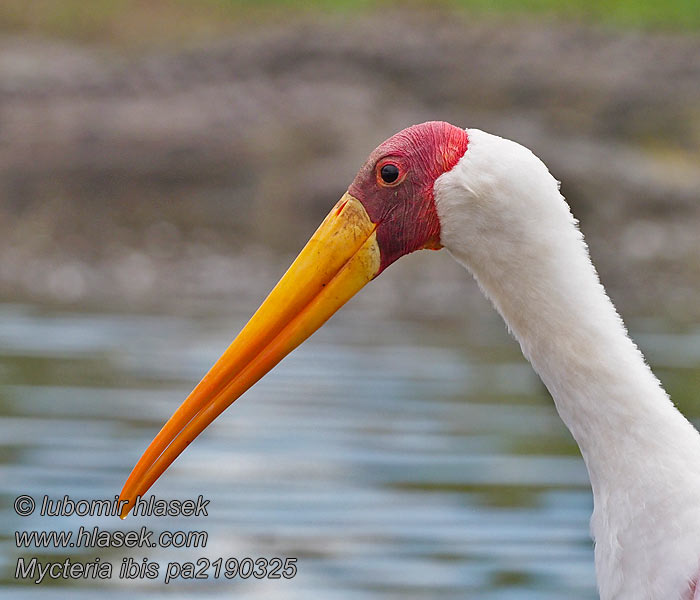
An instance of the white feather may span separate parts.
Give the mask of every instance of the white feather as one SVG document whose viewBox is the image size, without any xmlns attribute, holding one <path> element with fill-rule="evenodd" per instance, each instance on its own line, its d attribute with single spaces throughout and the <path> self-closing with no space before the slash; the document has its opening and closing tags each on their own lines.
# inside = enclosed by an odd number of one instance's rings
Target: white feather
<svg viewBox="0 0 700 600">
<path fill-rule="evenodd" d="M 435 182 L 435 202 L 441 223 L 441 242 L 473 275 L 521 345 L 523 352 L 550 391 L 559 413 L 579 445 L 590 476 L 594 499 L 591 528 L 595 543 L 595 561 L 600 595 L 603 600 L 673 600 L 687 597 L 700 565 L 700 435 L 674 406 L 631 339 L 599 279 L 578 226 L 548 169 L 532 152 L 517 143 L 473 129 L 468 129 L 469 146 L 462 160 Z"/>
</svg>

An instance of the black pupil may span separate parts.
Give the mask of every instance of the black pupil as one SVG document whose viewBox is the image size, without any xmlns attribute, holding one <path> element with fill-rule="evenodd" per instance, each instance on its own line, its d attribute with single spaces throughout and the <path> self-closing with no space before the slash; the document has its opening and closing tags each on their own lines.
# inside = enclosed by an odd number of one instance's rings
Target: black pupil
<svg viewBox="0 0 700 600">
<path fill-rule="evenodd" d="M 382 167 L 380 172 L 382 180 L 387 183 L 393 183 L 398 178 L 399 174 L 399 170 L 397 166 L 393 164 L 387 164 Z"/>
</svg>

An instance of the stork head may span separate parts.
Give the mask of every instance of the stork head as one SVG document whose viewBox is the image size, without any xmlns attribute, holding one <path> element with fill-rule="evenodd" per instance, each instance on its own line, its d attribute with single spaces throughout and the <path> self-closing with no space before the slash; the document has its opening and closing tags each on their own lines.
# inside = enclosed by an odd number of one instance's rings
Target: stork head
<svg viewBox="0 0 700 600">
<path fill-rule="evenodd" d="M 440 249 L 441 245 L 441 227 L 436 208 L 434 194 L 436 180 L 454 167 L 466 152 L 468 143 L 467 132 L 444 122 L 428 122 L 405 129 L 388 139 L 372 152 L 347 191 L 322 223 L 286 273 L 238 336 L 156 436 L 132 471 L 122 490 L 123 516 L 128 513 L 136 497 L 142 495 L 194 438 L 226 408 L 317 329 L 360 289 L 399 257 L 422 248 Z"/>
<path fill-rule="evenodd" d="M 348 189 L 348 194 L 362 204 L 370 220 L 377 225 L 377 242 L 380 254 L 380 267 L 375 276 L 401 256 L 422 248 L 438 249 L 442 247 L 440 243 L 440 224 L 436 209 L 434 194 L 435 182 L 440 175 L 451 170 L 467 150 L 468 140 L 466 131 L 444 122 L 433 121 L 410 127 L 399 132 L 387 140 L 372 152 Z"/>
</svg>

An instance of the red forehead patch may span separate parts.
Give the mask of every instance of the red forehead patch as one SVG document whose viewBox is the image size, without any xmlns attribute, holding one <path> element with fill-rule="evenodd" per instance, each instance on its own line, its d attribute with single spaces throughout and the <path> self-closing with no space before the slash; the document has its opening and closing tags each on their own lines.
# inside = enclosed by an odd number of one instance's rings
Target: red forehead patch
<svg viewBox="0 0 700 600">
<path fill-rule="evenodd" d="M 444 173 L 452 169 L 466 152 L 468 145 L 467 131 L 445 122 L 432 121 L 410 127 L 392 136 L 373 151 L 349 188 L 349 193 L 363 203 L 371 220 L 377 224 L 377 239 L 381 254 L 381 262 L 378 274 L 399 257 L 422 248 L 440 248 L 440 225 L 435 206 L 433 191 L 435 180 Z"/>
</svg>

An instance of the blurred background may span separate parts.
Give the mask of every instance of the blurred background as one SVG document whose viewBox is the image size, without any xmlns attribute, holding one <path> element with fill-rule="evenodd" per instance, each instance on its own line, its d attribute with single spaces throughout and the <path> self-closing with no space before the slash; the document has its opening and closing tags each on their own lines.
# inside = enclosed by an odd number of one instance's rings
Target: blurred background
<svg viewBox="0 0 700 600">
<path fill-rule="evenodd" d="M 580 221 L 603 281 L 638 343 L 679 407 L 698 425 L 700 413 L 700 5 L 694 0 L 525 1 L 463 0 L 437 2 L 166 0 L 3 0 L 0 9 L 0 593 L 13 597 L 176 596 L 354 599 L 432 598 L 539 599 L 596 597 L 588 521 L 592 506 L 587 476 L 577 448 L 557 416 L 549 396 L 470 277 L 443 252 L 420 252 L 395 264 L 215 423 L 151 490 L 160 498 L 210 498 L 207 519 L 17 517 L 11 506 L 16 495 L 111 499 L 158 429 L 239 330 L 346 187 L 371 150 L 392 133 L 414 123 L 437 118 L 511 138 L 531 148 L 550 168 Z M 116 575 L 123 556 L 160 562 L 229 557 L 298 557 L 298 575 L 291 580 L 124 581 Z M 18 529 L 77 530 L 81 526 L 108 529 L 206 529 L 210 541 L 205 549 L 17 549 L 13 534 Z M 110 581 L 16 581 L 17 557 L 111 561 L 117 566 Z"/>
</svg>

